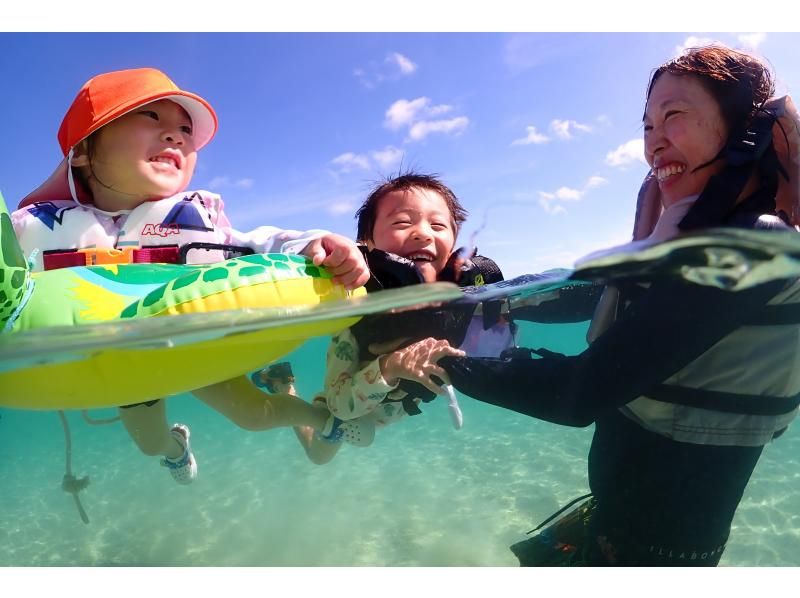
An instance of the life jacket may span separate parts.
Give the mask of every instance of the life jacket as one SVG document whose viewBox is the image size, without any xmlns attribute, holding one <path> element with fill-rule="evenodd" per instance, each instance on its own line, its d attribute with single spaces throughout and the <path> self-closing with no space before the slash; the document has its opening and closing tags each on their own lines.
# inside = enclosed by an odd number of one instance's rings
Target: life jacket
<svg viewBox="0 0 800 598">
<path fill-rule="evenodd" d="M 352 327 L 351 331 L 358 344 L 360 361 L 370 361 L 379 357 L 369 350 L 370 345 L 408 337 L 407 345 L 425 338 L 446 339 L 453 347 L 462 347 L 465 343 L 486 350 L 486 345 L 497 345 L 497 353 L 514 344 L 514 326 L 502 309 L 502 301 L 488 301 L 479 304 L 467 303 L 381 314 L 367 315 Z M 425 283 L 424 279 L 413 261 L 378 249 L 369 250 L 360 246 L 369 267 L 371 276 L 366 288 L 370 292 Z M 440 280 L 456 282 L 461 287 L 481 286 L 503 280 L 502 272 L 494 261 L 478 254 L 464 262 L 457 276 L 455 269 L 459 250 L 452 255 L 440 276 Z M 389 393 L 385 401 L 390 402 L 399 401 L 408 415 L 421 414 L 415 400 L 430 402 L 437 396 L 418 382 L 402 379 L 397 388 Z"/>
<path fill-rule="evenodd" d="M 800 281 L 794 281 L 770 301 L 758 316 L 721 340 L 697 359 L 642 396 L 620 408 L 624 415 L 646 429 L 681 442 L 728 446 L 762 446 L 782 433 L 797 414 L 800 398 Z M 797 230 L 800 220 L 800 118 L 789 97 L 768 102 L 746 127 L 734 132 L 721 155 L 726 158 L 726 168 L 711 180 L 677 226 L 684 231 L 723 225 L 748 228 Z M 590 343 L 604 331 L 642 288 L 630 285 L 622 288 L 608 287 L 598 306 L 588 336 Z M 661 213 L 661 198 L 655 178 L 648 174 L 638 196 L 634 240 L 644 239 L 652 232 Z M 759 191 L 738 205 L 734 203 L 754 172 L 759 180 Z"/>
<path fill-rule="evenodd" d="M 273 227 L 260 227 L 250 232 L 241 232 L 233 229 L 225 214 L 221 197 L 207 191 L 187 191 L 168 198 L 145 202 L 123 215 L 108 215 L 89 207 L 79 205 L 70 199 L 38 202 L 13 212 L 11 219 L 24 253 L 27 257 L 36 251 L 34 271 L 63 267 L 113 263 L 138 262 L 211 263 L 252 252 L 295 252 L 326 231 L 286 231 Z"/>
</svg>

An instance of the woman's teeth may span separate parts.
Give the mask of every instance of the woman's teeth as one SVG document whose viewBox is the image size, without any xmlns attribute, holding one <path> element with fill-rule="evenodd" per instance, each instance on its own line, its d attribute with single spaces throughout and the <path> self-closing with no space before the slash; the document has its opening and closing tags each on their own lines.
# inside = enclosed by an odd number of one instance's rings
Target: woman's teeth
<svg viewBox="0 0 800 598">
<path fill-rule="evenodd" d="M 671 164 L 670 165 L 656 169 L 656 176 L 658 181 L 660 182 L 664 180 L 670 176 L 684 172 L 686 168 L 685 165 Z"/>
</svg>

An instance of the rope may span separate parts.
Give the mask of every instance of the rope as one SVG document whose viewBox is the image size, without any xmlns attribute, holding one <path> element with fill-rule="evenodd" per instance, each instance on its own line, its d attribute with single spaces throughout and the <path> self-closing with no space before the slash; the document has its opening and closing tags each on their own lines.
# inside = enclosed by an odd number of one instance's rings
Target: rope
<svg viewBox="0 0 800 598">
<path fill-rule="evenodd" d="M 72 474 L 72 449 L 71 436 L 68 421 L 63 411 L 58 411 L 65 437 L 65 473 L 62 482 L 62 490 L 72 495 L 80 517 L 84 524 L 88 524 L 89 520 L 88 516 L 81 503 L 78 493 L 89 485 L 89 477 L 77 478 Z"/>
<path fill-rule="evenodd" d="M 82 410 L 81 413 L 83 418 L 85 422 L 91 425 L 102 425 L 114 423 L 120 420 L 119 416 L 109 418 L 99 419 L 95 419 L 90 416 L 88 410 Z"/>
</svg>

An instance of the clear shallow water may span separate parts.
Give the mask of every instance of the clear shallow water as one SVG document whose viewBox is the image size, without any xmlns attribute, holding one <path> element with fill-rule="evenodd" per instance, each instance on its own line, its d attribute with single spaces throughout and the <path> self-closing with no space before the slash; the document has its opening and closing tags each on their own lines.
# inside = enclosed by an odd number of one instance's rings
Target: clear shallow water
<svg viewBox="0 0 800 598">
<path fill-rule="evenodd" d="M 82 524 L 71 498 L 60 489 L 64 468 L 64 438 L 56 412 L 0 411 L 0 565 L 169 565 L 312 566 L 321 565 L 516 566 L 517 562 L 507 546 L 571 499 L 588 491 L 586 461 L 592 430 L 558 427 L 460 396 L 466 425 L 459 431 L 453 430 L 443 401 L 424 405 L 424 414 L 378 431 L 374 446 L 364 449 L 345 447 L 331 464 L 319 466 L 309 463 L 290 428 L 258 433 L 242 431 L 189 395 L 169 399 L 169 419 L 190 424 L 200 477 L 191 487 L 177 486 L 155 458 L 141 456 L 120 425 L 87 426 L 76 411 L 68 413 L 73 435 L 73 469 L 76 476 L 90 475 L 92 485 L 80 494 L 91 524 Z M 796 422 L 785 435 L 766 448 L 742 500 L 722 565 L 800 565 L 800 427 Z M 288 356 L 297 375 L 299 392 L 308 399 L 321 387 L 326 339 L 315 339 Z M 563 352 L 580 351 L 585 326 L 528 328 L 521 341 Z"/>
</svg>

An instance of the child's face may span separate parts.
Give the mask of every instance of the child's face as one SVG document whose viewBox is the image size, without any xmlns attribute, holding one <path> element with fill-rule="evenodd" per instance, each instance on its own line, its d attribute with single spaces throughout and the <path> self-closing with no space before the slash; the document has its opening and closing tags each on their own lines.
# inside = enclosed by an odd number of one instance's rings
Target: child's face
<svg viewBox="0 0 800 598">
<path fill-rule="evenodd" d="M 434 282 L 445 266 L 455 244 L 455 233 L 452 221 L 452 216 L 445 201 L 440 194 L 432 190 L 412 188 L 405 191 L 394 191 L 381 198 L 378 203 L 375 222 L 369 247 L 393 253 L 414 261 L 421 272 L 426 282 Z"/>
<path fill-rule="evenodd" d="M 91 171 L 89 181 L 95 204 L 98 208 L 110 211 L 133 208 L 148 200 L 165 198 L 173 195 L 187 187 L 194 171 L 197 157 L 193 138 L 191 118 L 182 107 L 170 100 L 157 100 L 122 116 L 100 129 L 95 138 L 94 154 L 91 158 Z M 89 159 L 85 154 L 72 161 L 76 166 L 87 166 Z"/>
</svg>

